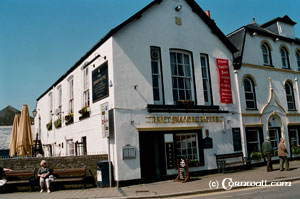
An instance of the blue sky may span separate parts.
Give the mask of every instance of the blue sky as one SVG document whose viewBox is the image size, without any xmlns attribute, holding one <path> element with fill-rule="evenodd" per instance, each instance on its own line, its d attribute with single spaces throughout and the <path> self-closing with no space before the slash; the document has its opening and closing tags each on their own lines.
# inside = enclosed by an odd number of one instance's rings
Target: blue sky
<svg viewBox="0 0 300 199">
<path fill-rule="evenodd" d="M 111 29 L 118 25 L 152 1 L 150 0 L 25 0 L 0 0 L 0 110 L 9 105 L 21 110 L 23 104 L 29 104 L 30 113 L 35 107 L 36 99 L 46 90 L 77 61 L 98 41 Z M 279 16 L 288 15 L 295 21 L 300 23 L 300 17 L 299 12 L 300 0 L 196 0 L 202 9 L 211 11 L 211 16 L 223 32 L 227 34 L 240 27 L 252 22 L 252 18 L 256 17 L 256 22 L 260 24 Z M 300 25 L 295 25 L 296 36 L 300 37 Z"/>
</svg>

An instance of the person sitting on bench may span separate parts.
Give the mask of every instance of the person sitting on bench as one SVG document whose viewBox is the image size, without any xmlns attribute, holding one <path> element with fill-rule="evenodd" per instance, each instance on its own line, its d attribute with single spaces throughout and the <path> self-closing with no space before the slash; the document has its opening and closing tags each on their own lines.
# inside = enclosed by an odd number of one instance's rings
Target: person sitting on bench
<svg viewBox="0 0 300 199">
<path fill-rule="evenodd" d="M 50 172 L 48 167 L 46 166 L 47 164 L 45 160 L 42 160 L 40 164 L 41 166 L 38 171 L 38 175 L 40 178 L 40 183 L 41 191 L 39 192 L 43 192 L 44 190 L 45 183 L 46 183 L 47 191 L 49 194 L 50 192 L 50 182 L 49 178 Z"/>
</svg>

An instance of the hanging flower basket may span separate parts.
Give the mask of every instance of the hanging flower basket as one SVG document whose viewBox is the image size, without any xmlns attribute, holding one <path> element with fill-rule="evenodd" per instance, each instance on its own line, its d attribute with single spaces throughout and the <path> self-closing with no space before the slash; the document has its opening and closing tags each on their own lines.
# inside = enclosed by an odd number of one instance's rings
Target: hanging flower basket
<svg viewBox="0 0 300 199">
<path fill-rule="evenodd" d="M 54 122 L 55 128 L 60 128 L 62 125 L 61 121 L 62 122 L 61 118 L 60 117 L 59 119 L 58 119 Z"/>
<path fill-rule="evenodd" d="M 253 152 L 250 154 L 250 158 L 253 160 L 257 160 L 258 161 L 262 159 L 262 153 L 260 152 Z"/>
<path fill-rule="evenodd" d="M 292 147 L 292 154 L 297 155 L 299 155 L 300 153 L 300 145 Z"/>
<path fill-rule="evenodd" d="M 51 121 L 47 124 L 46 125 L 47 130 L 50 131 L 52 130 L 52 120 L 49 120 Z"/>
<path fill-rule="evenodd" d="M 79 118 L 79 120 L 80 120 L 90 117 L 90 107 L 88 106 L 86 106 L 82 108 L 79 112 L 81 115 Z"/>
<path fill-rule="evenodd" d="M 74 121 L 74 113 L 69 113 L 69 114 L 65 116 L 65 124 L 68 125 L 73 123 Z"/>
</svg>

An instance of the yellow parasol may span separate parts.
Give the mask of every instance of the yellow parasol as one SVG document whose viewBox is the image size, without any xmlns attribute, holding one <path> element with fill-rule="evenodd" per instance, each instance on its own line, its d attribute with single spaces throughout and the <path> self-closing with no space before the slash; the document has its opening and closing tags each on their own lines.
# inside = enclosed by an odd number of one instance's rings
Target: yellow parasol
<svg viewBox="0 0 300 199">
<path fill-rule="evenodd" d="M 18 131 L 17 136 L 17 148 L 18 156 L 31 156 L 32 154 L 32 149 L 33 141 L 31 128 L 31 124 L 28 107 L 27 105 L 23 105 L 20 119 Z"/>
<path fill-rule="evenodd" d="M 20 118 L 20 114 L 15 114 L 13 125 L 13 126 L 10 139 L 9 150 L 9 154 L 11 157 L 15 156 L 16 150 L 17 134 L 19 123 Z"/>
</svg>

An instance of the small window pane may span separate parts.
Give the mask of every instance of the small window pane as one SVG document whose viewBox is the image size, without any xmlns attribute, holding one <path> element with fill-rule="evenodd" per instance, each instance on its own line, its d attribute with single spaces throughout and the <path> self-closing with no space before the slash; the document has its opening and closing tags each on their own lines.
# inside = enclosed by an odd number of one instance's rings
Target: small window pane
<svg viewBox="0 0 300 199">
<path fill-rule="evenodd" d="M 158 62 L 152 62 L 152 73 L 154 74 L 158 74 Z"/>
<path fill-rule="evenodd" d="M 177 53 L 177 63 L 182 64 L 183 64 L 182 55 L 181 53 Z"/>
<path fill-rule="evenodd" d="M 184 57 L 184 64 L 190 65 L 188 64 L 190 64 L 189 61 L 189 56 L 185 54 Z"/>
<path fill-rule="evenodd" d="M 184 89 L 184 79 L 182 78 L 178 78 L 178 84 L 180 89 Z"/>
<path fill-rule="evenodd" d="M 181 99 L 185 99 L 185 94 L 184 90 L 179 90 L 179 98 Z"/>
<path fill-rule="evenodd" d="M 153 82 L 153 86 L 154 88 L 158 88 L 159 86 L 159 76 L 155 75 L 152 76 Z"/>
</svg>

